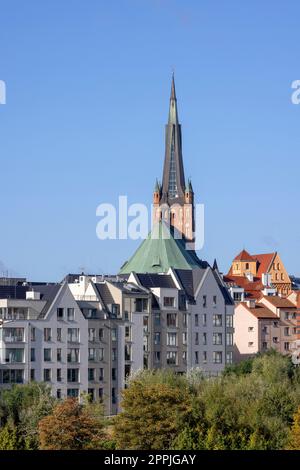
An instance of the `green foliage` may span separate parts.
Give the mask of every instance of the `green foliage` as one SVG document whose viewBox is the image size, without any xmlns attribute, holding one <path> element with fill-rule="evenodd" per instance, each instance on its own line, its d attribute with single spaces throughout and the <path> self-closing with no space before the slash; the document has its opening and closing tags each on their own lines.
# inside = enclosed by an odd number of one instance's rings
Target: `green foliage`
<svg viewBox="0 0 300 470">
<path fill-rule="evenodd" d="M 14 425 L 10 424 L 6 424 L 5 426 L 0 429 L 0 450 L 18 450 L 23 448 L 23 445 L 21 440 L 17 429 Z"/>
<path fill-rule="evenodd" d="M 300 450 L 300 406 L 295 413 L 293 419 L 293 424 L 290 430 L 289 437 L 287 444 L 287 450 Z"/>
</svg>

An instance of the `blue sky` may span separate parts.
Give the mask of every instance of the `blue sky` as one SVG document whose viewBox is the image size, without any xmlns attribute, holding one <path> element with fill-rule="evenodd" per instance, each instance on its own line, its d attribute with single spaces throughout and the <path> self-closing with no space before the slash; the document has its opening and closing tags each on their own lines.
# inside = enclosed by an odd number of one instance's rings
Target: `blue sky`
<svg viewBox="0 0 300 470">
<path fill-rule="evenodd" d="M 150 205 L 155 178 L 161 177 L 164 153 L 164 126 L 167 120 L 171 72 L 174 66 L 180 119 L 183 133 L 183 148 L 186 177 L 192 177 L 197 202 L 205 203 L 205 245 L 198 255 L 210 262 L 216 257 L 222 270 L 226 272 L 232 259 L 243 247 L 254 253 L 278 250 L 290 273 L 300 274 L 299 250 L 300 240 L 299 213 L 300 107 L 291 103 L 291 82 L 299 79 L 300 5 L 297 0 L 282 2 L 251 0 L 184 0 L 54 0 L 42 2 L 38 0 L 0 0 L 0 77 L 7 85 L 7 105 L 0 105 L 0 157 L 1 161 L 0 208 L 0 271 L 27 276 L 33 280 L 59 280 L 68 272 L 76 272 L 83 267 L 87 272 L 114 273 L 129 258 L 140 242 L 131 240 L 101 241 L 96 237 L 96 207 L 102 202 L 116 203 L 119 195 L 128 195 L 129 203 L 142 202 Z"/>
</svg>

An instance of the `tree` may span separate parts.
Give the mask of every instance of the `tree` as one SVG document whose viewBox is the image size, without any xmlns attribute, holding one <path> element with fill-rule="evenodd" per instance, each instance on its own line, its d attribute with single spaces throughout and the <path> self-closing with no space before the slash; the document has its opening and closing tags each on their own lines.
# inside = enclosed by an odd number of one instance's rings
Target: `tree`
<svg viewBox="0 0 300 470">
<path fill-rule="evenodd" d="M 129 384 L 128 388 L 123 391 L 122 412 L 114 419 L 114 436 L 118 449 L 153 450 L 168 449 L 179 431 L 185 415 L 189 413 L 191 409 L 191 390 L 184 378 L 177 377 L 172 373 L 164 371 L 144 371 L 132 378 Z"/>
<path fill-rule="evenodd" d="M 288 450 L 300 450 L 300 407 L 299 407 L 294 415 L 293 424 L 290 431 L 288 444 L 287 447 Z"/>
<path fill-rule="evenodd" d="M 40 449 L 45 450 L 72 450 L 95 449 L 100 449 L 105 438 L 104 428 L 103 411 L 100 417 L 100 410 L 101 406 L 97 404 L 94 405 L 90 403 L 80 404 L 77 399 L 68 398 L 61 403 L 57 404 L 54 409 L 52 414 L 43 418 L 39 423 L 38 427 L 39 429 Z"/>
<path fill-rule="evenodd" d="M 5 426 L 1 428 L 0 433 L 0 450 L 18 450 L 23 448 L 23 444 L 20 440 L 19 434 L 16 427 L 14 425 L 10 424 L 6 424 Z"/>
</svg>

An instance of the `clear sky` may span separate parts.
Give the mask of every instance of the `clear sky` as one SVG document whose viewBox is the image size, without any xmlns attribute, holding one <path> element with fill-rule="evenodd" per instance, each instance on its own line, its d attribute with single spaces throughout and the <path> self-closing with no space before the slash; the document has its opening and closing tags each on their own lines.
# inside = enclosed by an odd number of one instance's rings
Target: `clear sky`
<svg viewBox="0 0 300 470">
<path fill-rule="evenodd" d="M 0 77 L 7 85 L 7 105 L 0 105 L 0 158 L 1 162 L 0 207 L 0 275 L 4 270 L 36 280 L 59 280 L 66 274 L 84 268 L 86 272 L 113 273 L 130 257 L 140 241 L 100 241 L 96 236 L 96 207 L 102 202 L 116 203 L 119 195 L 128 195 L 129 203 L 142 202 L 151 205 L 155 177 L 161 177 L 164 153 L 164 126 L 167 120 L 171 73 L 174 67 L 179 111 L 183 134 L 183 152 L 186 177 L 192 177 L 197 202 L 205 203 L 205 247 L 197 254 L 211 263 L 216 256 L 221 270 L 227 271 L 233 257 L 244 247 L 252 253 L 279 251 L 290 273 L 300 274 L 299 182 L 300 158 L 300 107 L 291 103 L 291 83 L 300 78 L 299 55 L 300 33 L 300 4 L 298 0 L 184 0 L 0 0 Z"/>
</svg>

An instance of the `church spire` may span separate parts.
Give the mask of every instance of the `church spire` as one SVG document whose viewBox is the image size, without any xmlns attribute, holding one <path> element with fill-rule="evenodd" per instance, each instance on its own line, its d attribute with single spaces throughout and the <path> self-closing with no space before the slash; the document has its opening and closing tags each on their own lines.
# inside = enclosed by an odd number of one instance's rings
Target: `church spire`
<svg viewBox="0 0 300 470">
<path fill-rule="evenodd" d="M 178 120 L 178 115 L 176 94 L 175 87 L 174 72 L 172 76 L 168 123 L 166 126 L 165 149 L 165 157 L 163 174 L 162 193 L 163 202 L 180 202 L 184 199 L 185 183 L 182 153 L 182 148 L 181 127 Z"/>
</svg>

